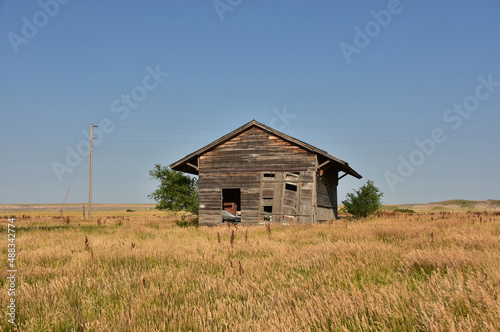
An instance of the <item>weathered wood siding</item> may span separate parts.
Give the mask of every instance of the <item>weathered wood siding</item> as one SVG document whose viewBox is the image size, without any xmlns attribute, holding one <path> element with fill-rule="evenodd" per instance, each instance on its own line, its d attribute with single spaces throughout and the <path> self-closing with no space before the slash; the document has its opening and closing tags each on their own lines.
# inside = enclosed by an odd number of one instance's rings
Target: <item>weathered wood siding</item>
<svg viewBox="0 0 500 332">
<path fill-rule="evenodd" d="M 316 184 L 317 192 L 317 220 L 322 221 L 336 219 L 338 218 L 337 192 L 338 176 L 338 171 L 331 171 L 322 175 L 317 174 Z"/>
<path fill-rule="evenodd" d="M 320 221 L 336 220 L 337 218 L 337 214 L 336 216 L 337 211 L 330 207 L 326 207 L 318 206 L 317 209 L 317 220 Z"/>
<path fill-rule="evenodd" d="M 278 199 L 285 205 L 280 205 L 274 197 L 277 206 L 273 208 L 273 214 L 292 214 L 295 208 L 295 214 L 301 216 L 294 221 L 303 222 L 312 221 L 315 211 L 314 198 L 316 158 L 314 154 L 258 128 L 253 127 L 210 151 L 200 156 L 198 165 L 199 169 L 199 199 L 200 203 L 199 224 L 204 225 L 221 223 L 222 217 L 222 189 L 232 189 L 239 188 L 241 192 L 241 209 L 242 223 L 255 224 L 262 221 L 263 213 L 262 206 L 266 193 L 263 178 L 265 172 L 277 172 L 282 179 L 273 191 L 273 195 L 290 195 L 288 202 L 283 196 Z M 299 189 L 296 193 L 297 197 L 293 197 L 293 193 L 287 193 L 284 186 L 288 182 L 296 182 Z M 287 172 L 299 172 L 299 179 L 285 179 Z M 306 211 L 309 216 L 301 217 Z M 283 212 L 284 207 L 289 209 Z"/>
<path fill-rule="evenodd" d="M 261 213 L 272 217 L 269 221 L 287 224 L 300 223 L 309 223 L 315 221 L 315 170 L 311 170 L 290 172 L 286 171 L 263 172 L 261 180 L 261 202 L 260 204 L 262 208 Z M 265 213 L 265 206 L 272 206 L 272 213 Z M 260 222 L 266 222 L 262 217 Z"/>
</svg>

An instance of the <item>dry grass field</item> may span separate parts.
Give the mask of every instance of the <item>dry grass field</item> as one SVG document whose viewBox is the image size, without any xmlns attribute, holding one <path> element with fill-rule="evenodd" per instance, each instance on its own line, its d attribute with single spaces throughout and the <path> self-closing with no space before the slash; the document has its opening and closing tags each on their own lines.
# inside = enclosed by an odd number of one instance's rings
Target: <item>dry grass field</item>
<svg viewBox="0 0 500 332">
<path fill-rule="evenodd" d="M 17 212 L 1 215 L 1 266 L 7 266 L 7 217 L 16 216 L 17 322 L 20 331 L 484 331 L 500 331 L 500 217 L 497 213 L 449 212 L 409 214 L 390 212 L 365 220 L 351 221 L 341 220 L 329 223 L 297 226 L 243 226 L 194 227 L 179 215 L 145 210 L 133 212 L 95 211 L 93 222 L 85 221 L 77 211 L 63 221 L 43 212 L 26 214 Z M 0 272 L 0 298 L 2 310 L 7 311 L 7 273 L 4 267 Z M 1 314 L 0 329 L 6 331 L 12 328 L 7 315 Z"/>
</svg>

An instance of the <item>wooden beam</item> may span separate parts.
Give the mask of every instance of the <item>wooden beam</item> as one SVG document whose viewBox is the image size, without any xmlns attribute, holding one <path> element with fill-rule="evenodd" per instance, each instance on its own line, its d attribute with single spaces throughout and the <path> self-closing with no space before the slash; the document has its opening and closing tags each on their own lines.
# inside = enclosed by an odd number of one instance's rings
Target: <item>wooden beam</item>
<svg viewBox="0 0 500 332">
<path fill-rule="evenodd" d="M 347 173 L 344 174 L 337 179 L 339 180 L 346 176 L 347 175 L 349 174 Z"/>
<path fill-rule="evenodd" d="M 325 171 L 336 165 L 333 161 L 332 163 L 333 160 L 327 160 L 318 166 L 318 169 L 321 171 Z"/>
<path fill-rule="evenodd" d="M 324 162 L 318 166 L 318 169 L 320 169 L 324 166 L 331 162 L 331 160 L 328 160 Z"/>
<path fill-rule="evenodd" d="M 185 164 L 193 168 L 198 171 L 199 170 L 198 167 L 190 163 L 187 163 Z"/>
</svg>

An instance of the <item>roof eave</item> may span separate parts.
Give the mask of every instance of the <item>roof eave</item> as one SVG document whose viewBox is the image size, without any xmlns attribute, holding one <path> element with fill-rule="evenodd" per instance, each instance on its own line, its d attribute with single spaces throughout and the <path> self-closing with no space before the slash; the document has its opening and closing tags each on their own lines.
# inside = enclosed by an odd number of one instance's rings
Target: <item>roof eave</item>
<svg viewBox="0 0 500 332">
<path fill-rule="evenodd" d="M 361 180 L 362 176 L 349 166 L 348 163 L 329 154 L 325 151 L 276 130 L 258 122 L 255 119 L 249 122 L 225 135 L 209 144 L 199 149 L 170 165 L 170 169 L 186 172 L 191 174 L 198 175 L 198 171 L 186 164 L 190 161 L 196 159 L 203 154 L 211 150 L 221 144 L 235 137 L 243 132 L 253 126 L 257 127 L 274 135 L 316 154 L 333 161 L 337 165 L 339 169 Z"/>
</svg>

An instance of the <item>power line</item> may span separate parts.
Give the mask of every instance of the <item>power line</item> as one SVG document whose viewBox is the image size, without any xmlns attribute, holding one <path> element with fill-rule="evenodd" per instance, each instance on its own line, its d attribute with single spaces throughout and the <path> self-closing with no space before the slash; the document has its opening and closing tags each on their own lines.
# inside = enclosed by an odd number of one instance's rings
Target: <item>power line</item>
<svg viewBox="0 0 500 332">
<path fill-rule="evenodd" d="M 309 129 L 332 128 L 344 128 L 367 127 L 378 127 L 399 126 L 422 125 L 438 125 L 436 124 L 442 125 L 444 121 L 437 121 L 433 122 L 414 122 L 400 123 L 378 124 L 368 124 L 348 125 L 344 125 L 322 126 L 312 126 L 288 127 L 295 129 Z M 483 122 L 488 121 L 486 122 L 496 121 L 500 120 L 500 119 L 477 119 L 475 120 L 467 120 L 467 122 Z"/>
<path fill-rule="evenodd" d="M 415 122 L 397 123 L 367 124 L 345 125 L 312 126 L 292 126 L 286 127 L 292 129 L 310 129 L 333 128 L 345 128 L 368 127 L 381 127 L 400 126 L 423 125 L 430 125 L 443 124 L 443 121 L 435 121 L 433 122 Z M 157 126 L 149 127 L 120 126 L 116 126 L 117 129 L 126 129 L 165 130 L 231 130 L 235 128 L 229 127 L 155 127 Z M 465 122 L 486 122 L 499 121 L 500 119 L 476 119 L 472 120 L 468 120 Z"/>
<path fill-rule="evenodd" d="M 309 143 L 314 145 L 325 144 L 357 144 L 380 143 L 393 143 L 414 142 L 416 139 L 407 139 L 403 140 L 381 140 L 359 141 L 355 141 L 333 142 L 323 142 Z M 140 143 L 146 143 L 169 144 L 177 144 L 198 145 L 202 145 L 207 143 L 193 142 L 176 142 L 162 141 L 140 140 L 136 140 L 114 139 L 106 139 L 104 140 L 113 141 L 127 142 Z M 485 138 L 500 137 L 500 135 L 486 135 L 482 136 L 478 136 L 456 137 L 448 137 L 447 140 L 473 139 L 481 138 Z"/>
<path fill-rule="evenodd" d="M 406 139 L 408 140 L 388 140 L 372 141 L 374 140 L 368 141 L 361 141 L 339 142 L 329 142 L 315 143 L 311 143 L 316 145 L 323 144 L 357 144 L 378 143 L 398 143 L 409 142 L 413 142 L 416 140 L 414 139 L 410 139 L 412 140 Z M 478 136 L 456 137 L 448 137 L 447 140 L 453 140 L 468 139 L 487 138 L 496 137 L 500 137 L 500 135 L 486 135 L 484 136 Z"/>
<path fill-rule="evenodd" d="M 145 129 L 149 130 L 153 129 L 160 130 L 232 130 L 235 128 L 227 127 L 141 127 L 121 126 L 117 126 L 114 128 L 121 129 Z"/>
<path fill-rule="evenodd" d="M 179 142 L 161 141 L 142 140 L 136 140 L 118 139 L 109 139 L 107 138 L 104 140 L 109 141 L 114 141 L 129 142 L 148 143 L 168 144 L 188 144 L 186 145 L 195 144 L 203 144 L 205 143 L 187 142 Z"/>
</svg>

